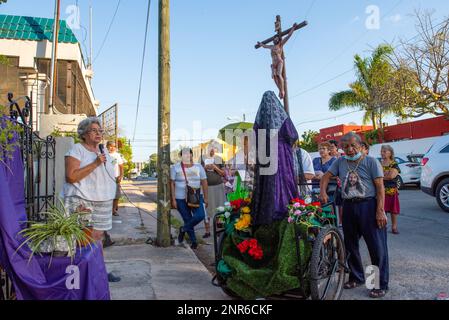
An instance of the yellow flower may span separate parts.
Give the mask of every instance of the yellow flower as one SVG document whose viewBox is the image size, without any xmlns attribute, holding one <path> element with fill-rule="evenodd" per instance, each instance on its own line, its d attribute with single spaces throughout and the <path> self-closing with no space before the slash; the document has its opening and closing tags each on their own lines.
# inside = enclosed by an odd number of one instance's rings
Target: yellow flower
<svg viewBox="0 0 449 320">
<path fill-rule="evenodd" d="M 244 230 L 248 228 L 250 226 L 251 222 L 251 216 L 248 214 L 243 214 L 240 218 L 235 224 L 235 229 L 239 230 Z"/>
<path fill-rule="evenodd" d="M 251 211 L 249 207 L 245 207 L 240 211 L 244 214 L 249 214 Z"/>
</svg>

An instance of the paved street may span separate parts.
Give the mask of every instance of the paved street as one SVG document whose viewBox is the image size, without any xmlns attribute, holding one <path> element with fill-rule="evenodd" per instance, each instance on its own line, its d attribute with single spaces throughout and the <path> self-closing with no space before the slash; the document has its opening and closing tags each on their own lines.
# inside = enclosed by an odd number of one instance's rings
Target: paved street
<svg viewBox="0 0 449 320">
<path fill-rule="evenodd" d="M 108 271 L 113 272 L 123 279 L 117 283 L 110 283 L 111 296 L 113 300 L 205 300 L 211 299 L 216 300 L 228 299 L 219 288 L 210 285 L 211 275 L 188 246 L 184 245 L 177 245 L 167 248 L 162 248 L 151 245 L 149 240 L 156 239 L 157 221 L 156 204 L 150 201 L 134 184 L 125 182 L 121 185 L 132 203 L 126 201 L 120 205 L 119 216 L 113 218 L 113 229 L 109 232 L 116 245 L 106 248 L 104 252 Z M 176 235 L 176 230 L 172 229 L 172 234 Z M 140 208 L 140 213 L 134 205 Z"/>
<path fill-rule="evenodd" d="M 434 299 L 439 292 L 449 292 L 449 214 L 442 211 L 438 206 L 435 199 L 423 193 L 415 187 L 409 187 L 405 190 L 401 190 L 400 196 L 402 212 L 399 218 L 399 225 L 400 235 L 394 235 L 389 232 L 388 237 L 390 260 L 390 292 L 384 299 Z M 213 261 L 213 245 L 209 239 L 210 244 L 203 244 L 196 251 L 197 255 L 211 273 L 214 269 L 210 265 Z M 362 287 L 352 290 L 345 290 L 342 299 L 367 299 L 367 289 Z M 156 188 L 155 181 L 140 181 L 136 183 L 145 194 L 154 199 Z M 369 265 L 369 259 L 367 250 L 362 240 L 361 248 L 364 258 L 364 264 Z M 202 235 L 204 232 L 201 227 L 198 231 L 198 235 Z"/>
</svg>

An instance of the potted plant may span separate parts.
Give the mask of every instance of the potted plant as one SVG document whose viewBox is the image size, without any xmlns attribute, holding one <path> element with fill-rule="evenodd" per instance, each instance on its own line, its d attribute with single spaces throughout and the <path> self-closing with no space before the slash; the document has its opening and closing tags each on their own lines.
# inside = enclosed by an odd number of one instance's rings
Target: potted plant
<svg viewBox="0 0 449 320">
<path fill-rule="evenodd" d="M 53 256 L 68 256 L 72 258 L 75 256 L 77 247 L 82 248 L 87 246 L 91 247 L 93 240 L 90 235 L 89 228 L 85 225 L 86 217 L 91 212 L 80 211 L 69 214 L 65 208 L 60 200 L 58 205 L 52 205 L 48 211 L 42 213 L 46 218 L 46 222 L 30 222 L 28 227 L 19 232 L 26 240 L 19 246 L 18 250 L 27 243 L 31 251 L 30 261 L 35 254 L 49 253 Z"/>
</svg>

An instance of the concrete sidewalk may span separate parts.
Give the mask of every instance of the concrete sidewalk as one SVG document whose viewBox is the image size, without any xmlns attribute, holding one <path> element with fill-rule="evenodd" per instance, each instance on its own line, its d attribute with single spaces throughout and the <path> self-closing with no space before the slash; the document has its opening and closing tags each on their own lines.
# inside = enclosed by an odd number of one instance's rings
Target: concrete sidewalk
<svg viewBox="0 0 449 320">
<path fill-rule="evenodd" d="M 159 248 L 149 244 L 151 240 L 156 238 L 157 226 L 156 204 L 141 192 L 138 187 L 130 183 L 124 183 L 122 188 L 132 202 L 141 209 L 139 214 L 139 210 L 126 200 L 126 203 L 120 205 L 119 217 L 113 217 L 113 228 L 110 233 L 112 239 L 117 243 L 113 246 L 105 249 L 105 259 L 108 270 L 121 277 L 122 281 L 115 283 L 110 283 L 111 296 L 113 300 L 153 300 L 157 299 L 170 300 L 220 300 L 229 299 L 220 289 L 211 284 L 211 275 L 188 245 L 179 245 L 166 248 Z M 172 234 L 176 235 L 177 231 L 173 229 Z"/>
</svg>

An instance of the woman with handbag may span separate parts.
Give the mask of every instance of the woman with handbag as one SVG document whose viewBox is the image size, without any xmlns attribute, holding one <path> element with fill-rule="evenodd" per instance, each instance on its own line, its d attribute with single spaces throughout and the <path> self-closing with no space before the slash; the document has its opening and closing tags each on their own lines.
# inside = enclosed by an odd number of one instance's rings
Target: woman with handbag
<svg viewBox="0 0 449 320">
<path fill-rule="evenodd" d="M 171 167 L 171 184 L 172 208 L 178 210 L 184 221 L 184 226 L 179 228 L 178 242 L 182 244 L 186 232 L 191 240 L 191 248 L 195 250 L 198 246 L 194 228 L 198 224 L 205 219 L 205 214 L 204 206 L 208 208 L 208 192 L 207 177 L 204 168 L 199 164 L 193 164 L 193 150 L 186 148 L 180 152 L 181 161 Z"/>
</svg>

